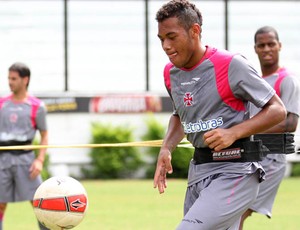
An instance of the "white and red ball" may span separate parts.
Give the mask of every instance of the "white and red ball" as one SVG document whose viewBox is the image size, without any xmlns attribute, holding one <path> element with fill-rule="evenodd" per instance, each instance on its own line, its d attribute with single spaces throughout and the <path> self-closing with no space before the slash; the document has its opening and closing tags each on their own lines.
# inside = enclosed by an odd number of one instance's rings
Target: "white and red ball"
<svg viewBox="0 0 300 230">
<path fill-rule="evenodd" d="M 86 191 L 82 184 L 77 180 L 71 177 L 65 176 L 55 176 L 57 177 L 52 177 L 43 182 L 38 188 L 35 193 L 33 201 L 34 212 L 37 218 L 43 225 L 52 230 L 70 229 L 78 225 L 83 219 L 87 210 L 88 204 L 88 199 Z"/>
</svg>

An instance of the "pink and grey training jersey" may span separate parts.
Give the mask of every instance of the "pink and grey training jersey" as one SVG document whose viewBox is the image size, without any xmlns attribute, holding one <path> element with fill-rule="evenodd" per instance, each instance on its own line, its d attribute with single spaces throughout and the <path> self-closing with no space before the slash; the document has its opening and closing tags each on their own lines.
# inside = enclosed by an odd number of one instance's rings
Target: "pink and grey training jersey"
<svg viewBox="0 0 300 230">
<path fill-rule="evenodd" d="M 273 87 L 285 106 L 288 113 L 293 113 L 299 116 L 300 114 L 300 105 L 299 101 L 300 97 L 300 92 L 299 83 L 296 77 L 289 71 L 285 68 L 279 68 L 275 73 L 268 76 L 263 76 L 263 79 L 272 87 Z M 286 162 L 286 155 L 282 154 L 267 154 L 267 158 L 275 160 L 282 162 Z M 250 103 L 249 106 L 250 116 L 253 116 L 258 113 L 260 109 Z"/>
<path fill-rule="evenodd" d="M 211 47 L 207 47 L 205 54 L 198 64 L 191 69 L 177 68 L 171 64 L 167 64 L 164 71 L 165 83 L 167 89 L 172 99 L 174 108 L 174 114 L 179 115 L 180 119 L 188 140 L 192 143 L 195 148 L 208 147 L 204 144 L 203 135 L 206 131 L 218 128 L 228 128 L 240 123 L 249 118 L 249 114 L 247 110 L 247 103 L 251 102 L 258 107 L 263 107 L 272 97 L 275 93 L 274 89 L 259 76 L 257 72 L 245 58 L 238 54 L 233 54 L 224 50 L 220 50 Z"/>
<path fill-rule="evenodd" d="M 276 92 L 281 99 L 285 106 L 288 113 L 293 113 L 299 116 L 300 114 L 300 102 L 299 104 L 300 94 L 299 83 L 296 77 L 289 71 L 285 68 L 280 68 L 280 69 L 275 72 L 275 73 L 268 76 L 263 76 L 263 79 L 271 85 L 276 91 Z M 260 111 L 260 108 L 258 108 L 252 105 L 250 108 L 250 116 L 252 116 L 256 114 Z"/>
<path fill-rule="evenodd" d="M 7 96 L 0 99 L 0 141 L 1 145 L 5 145 L 7 143 L 17 143 L 30 142 L 35 138 L 36 130 L 45 131 L 47 130 L 46 119 L 46 109 L 43 103 L 38 99 L 36 97 L 30 96 L 27 97 L 26 101 L 22 102 L 17 102 L 13 101 L 11 96 Z"/>
</svg>

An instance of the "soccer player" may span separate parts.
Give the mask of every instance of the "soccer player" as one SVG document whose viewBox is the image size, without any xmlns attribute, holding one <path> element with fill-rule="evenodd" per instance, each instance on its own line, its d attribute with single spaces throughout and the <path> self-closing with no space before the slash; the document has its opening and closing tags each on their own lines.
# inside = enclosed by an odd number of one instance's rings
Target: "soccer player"
<svg viewBox="0 0 300 230">
<path fill-rule="evenodd" d="M 282 46 L 277 32 L 273 27 L 265 26 L 257 30 L 254 36 L 254 49 L 258 57 L 263 77 L 275 90 L 285 105 L 287 112 L 287 116 L 285 120 L 263 132 L 268 134 L 277 133 L 290 133 L 295 132 L 297 127 L 300 109 L 299 96 L 300 98 L 299 84 L 295 76 L 294 76 L 284 67 L 279 64 L 279 54 Z M 260 184 L 259 193 L 255 201 L 245 213 L 242 218 L 240 229 L 243 229 L 244 220 L 254 212 L 263 214 L 270 218 L 271 218 L 273 204 L 280 184 L 284 176 L 286 167 L 286 154 L 275 154 L 268 154 L 261 163 L 266 172 L 266 180 Z M 260 110 L 251 104 L 250 109 L 250 116 L 254 115 Z M 273 144 L 263 140 L 263 143 L 268 147 L 273 147 Z M 263 135 L 267 138 L 274 139 L 271 135 Z"/>
<path fill-rule="evenodd" d="M 27 91 L 30 79 L 30 70 L 24 63 L 15 63 L 9 68 L 8 75 L 8 79 L 11 95 L 4 97 L 0 99 L 0 146 L 24 145 L 31 144 L 35 136 L 37 130 L 39 130 L 41 139 L 40 145 L 48 145 L 48 135 L 46 121 L 46 110 L 44 104 L 38 99 L 30 95 Z M 39 153 L 36 158 L 32 150 L 25 149 L 23 150 L 4 150 L 0 151 L 0 230 L 2 230 L 3 219 L 6 207 L 8 202 L 32 201 L 35 192 L 42 181 L 40 173 L 43 168 L 43 164 L 45 159 L 46 149 L 40 149 Z M 47 229 L 42 225 L 39 223 L 40 229 Z"/>
<path fill-rule="evenodd" d="M 173 102 L 174 112 L 170 119 L 168 129 L 158 156 L 154 178 L 154 188 L 158 189 L 159 193 L 163 193 L 167 186 L 166 175 L 172 172 L 171 153 L 181 141 L 185 135 L 195 148 L 194 156 L 189 165 L 188 185 L 184 205 L 184 216 L 176 230 L 213 230 L 238 229 L 241 216 L 251 205 L 258 193 L 259 185 L 264 176 L 264 171 L 259 162 L 260 158 L 258 153 L 263 149 L 260 141 L 251 141 L 250 136 L 268 129 L 285 119 L 286 111 L 282 102 L 272 87 L 259 76 L 257 72 L 243 56 L 205 45 L 201 42 L 202 22 L 202 15 L 193 3 L 186 0 L 172 0 L 165 4 L 157 11 L 156 18 L 158 25 L 158 35 L 163 49 L 170 61 L 166 66 L 164 72 L 165 85 Z M 250 119 L 247 109 L 249 101 L 261 108 L 261 111 Z"/>
</svg>

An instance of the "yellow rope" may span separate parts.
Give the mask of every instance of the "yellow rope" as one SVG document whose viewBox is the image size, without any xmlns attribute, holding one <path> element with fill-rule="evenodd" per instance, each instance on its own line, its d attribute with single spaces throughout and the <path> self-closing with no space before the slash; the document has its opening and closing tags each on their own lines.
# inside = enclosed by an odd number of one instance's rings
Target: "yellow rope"
<svg viewBox="0 0 300 230">
<path fill-rule="evenodd" d="M 161 147 L 163 140 L 155 140 L 151 141 L 147 141 L 133 142 L 117 143 L 113 143 L 93 144 L 84 144 L 64 145 L 28 145 L 8 146 L 0 146 L 0 151 L 3 150 L 25 150 L 29 149 L 34 150 L 34 149 L 57 148 L 93 148 L 114 147 Z M 187 144 L 185 140 L 184 140 L 177 146 L 180 147 L 191 147 L 191 145 Z"/>
</svg>

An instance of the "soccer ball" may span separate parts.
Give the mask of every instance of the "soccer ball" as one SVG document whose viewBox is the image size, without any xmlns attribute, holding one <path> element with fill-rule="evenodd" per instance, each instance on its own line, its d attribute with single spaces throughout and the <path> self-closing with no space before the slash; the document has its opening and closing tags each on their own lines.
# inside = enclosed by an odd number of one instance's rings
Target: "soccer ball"
<svg viewBox="0 0 300 230">
<path fill-rule="evenodd" d="M 46 227 L 52 230 L 57 230 L 70 229 L 76 226 L 81 222 L 84 217 L 87 210 L 88 204 L 88 200 L 86 191 L 82 184 L 74 178 L 66 176 L 56 176 L 48 179 L 41 184 L 36 191 L 34 196 L 33 201 L 34 212 L 38 220 Z"/>
</svg>

